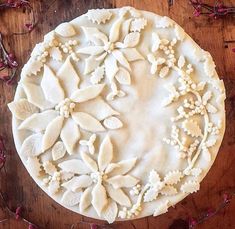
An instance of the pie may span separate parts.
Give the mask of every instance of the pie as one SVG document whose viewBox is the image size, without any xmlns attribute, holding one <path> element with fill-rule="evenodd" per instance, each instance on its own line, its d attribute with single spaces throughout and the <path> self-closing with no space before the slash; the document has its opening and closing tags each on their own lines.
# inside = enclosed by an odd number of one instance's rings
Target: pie
<svg viewBox="0 0 235 229">
<path fill-rule="evenodd" d="M 83 215 L 98 219 L 104 219 L 111 223 L 117 220 L 125 220 L 152 215 L 157 216 L 167 212 L 168 208 L 175 205 L 189 194 L 199 190 L 201 181 L 212 165 L 221 144 L 225 128 L 225 110 L 224 106 L 225 92 L 223 81 L 217 75 L 214 62 L 210 54 L 199 47 L 181 27 L 168 17 L 127 7 L 116 9 L 93 9 L 73 20 L 61 24 L 45 36 L 43 41 L 35 46 L 28 61 L 22 69 L 21 76 L 13 102 L 8 105 L 13 115 L 13 134 L 16 147 L 23 164 L 37 184 L 52 198 L 66 208 Z"/>
</svg>

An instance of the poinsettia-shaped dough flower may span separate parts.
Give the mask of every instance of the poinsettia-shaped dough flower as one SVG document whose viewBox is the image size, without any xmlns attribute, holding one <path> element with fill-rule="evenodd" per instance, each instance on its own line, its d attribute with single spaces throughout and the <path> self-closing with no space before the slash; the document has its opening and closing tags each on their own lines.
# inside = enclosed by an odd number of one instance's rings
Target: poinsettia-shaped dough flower
<svg viewBox="0 0 235 229">
<path fill-rule="evenodd" d="M 77 51 L 78 53 L 90 55 L 85 61 L 85 66 L 84 75 L 93 72 L 99 66 L 104 62 L 104 71 L 99 70 L 94 72 L 92 82 L 95 83 L 99 82 L 103 76 L 100 76 L 101 72 L 102 74 L 106 73 L 106 75 L 110 81 L 114 81 L 114 77 L 122 84 L 130 84 L 130 75 L 127 70 L 131 71 L 129 62 L 144 59 L 135 47 L 139 44 L 140 38 L 140 31 L 147 23 L 145 19 L 141 18 L 145 23 L 141 29 L 133 31 L 130 30 L 130 25 L 133 19 L 132 18 L 125 20 L 125 15 L 126 11 L 121 11 L 118 19 L 114 22 L 109 31 L 109 35 L 108 36 L 95 27 L 82 27 L 85 34 L 87 40 L 93 44 L 81 48 Z M 98 74 L 96 81 L 96 74 Z"/>
<path fill-rule="evenodd" d="M 99 152 L 97 157 L 97 161 L 88 154 L 84 152 L 81 153 L 82 160 L 74 159 L 62 162 L 58 166 L 63 170 L 61 171 L 71 172 L 79 175 L 72 178 L 72 179 L 62 185 L 67 189 L 62 198 L 62 202 L 66 205 L 73 206 L 79 203 L 80 211 L 83 212 L 91 205 L 93 206 L 99 216 L 103 217 L 111 223 L 115 220 L 117 213 L 117 204 L 128 207 L 131 207 L 131 202 L 128 196 L 124 192 L 121 188 L 130 188 L 134 186 L 138 183 L 138 180 L 132 176 L 127 174 L 134 166 L 136 162 L 136 158 L 121 161 L 117 163 L 112 163 L 113 155 L 113 146 L 109 136 L 106 136 L 100 146 Z M 81 196 L 79 201 L 70 202 L 68 198 L 68 193 L 72 196 L 81 191 Z M 107 210 L 111 214 L 106 214 Z"/>
<path fill-rule="evenodd" d="M 115 111 L 99 97 L 98 97 L 104 88 L 104 84 L 99 84 L 78 89 L 78 86 L 80 79 L 70 61 L 70 56 L 55 75 L 49 66 L 44 65 L 44 71 L 40 86 L 39 85 L 27 82 L 21 83 L 28 100 L 28 104 L 40 108 L 42 112 L 34 113 L 28 117 L 20 124 L 19 129 L 26 129 L 35 132 L 42 132 L 42 134 L 35 137 L 34 142 L 24 140 L 32 145 L 37 141 L 37 147 L 31 147 L 32 152 L 27 156 L 36 156 L 53 146 L 59 136 L 62 140 L 68 153 L 72 154 L 74 147 L 80 136 L 80 128 L 86 131 L 95 132 L 106 131 L 100 121 L 105 119 L 113 115 L 117 115 L 119 113 Z M 22 110 L 19 105 L 19 100 L 10 105 L 13 114 L 17 112 L 17 108 Z M 22 144 L 28 149 L 29 145 Z M 88 109 L 89 113 L 83 111 Z M 37 152 L 32 151 L 37 148 Z M 41 142 L 41 151 L 39 145 Z"/>
</svg>

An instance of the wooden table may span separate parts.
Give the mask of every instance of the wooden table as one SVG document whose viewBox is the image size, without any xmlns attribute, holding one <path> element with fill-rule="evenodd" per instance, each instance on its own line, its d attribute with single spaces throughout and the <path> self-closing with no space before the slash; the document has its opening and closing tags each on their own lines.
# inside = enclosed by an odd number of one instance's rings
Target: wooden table
<svg viewBox="0 0 235 229">
<path fill-rule="evenodd" d="M 40 20 L 37 26 L 30 34 L 19 36 L 9 36 L 14 31 L 19 31 L 28 19 L 28 15 L 19 10 L 12 10 L 0 11 L 0 29 L 4 36 L 6 45 L 11 47 L 15 53 L 20 65 L 19 72 L 22 66 L 27 60 L 34 45 L 42 40 L 44 34 L 48 32 L 64 21 L 70 20 L 84 13 L 89 9 L 94 8 L 110 8 L 130 5 L 137 8 L 156 12 L 156 13 L 169 16 L 182 26 L 186 31 L 203 48 L 209 51 L 212 55 L 216 63 L 218 72 L 225 83 L 227 94 L 226 104 L 227 116 L 227 125 L 224 140 L 218 156 L 212 168 L 202 183 L 201 188 L 199 192 L 189 196 L 173 208 L 170 208 L 168 213 L 158 217 L 149 217 L 142 219 L 114 224 L 109 228 L 142 229 L 150 228 L 155 229 L 185 229 L 182 227 L 170 227 L 175 219 L 185 219 L 189 216 L 196 216 L 208 207 L 216 207 L 222 200 L 221 193 L 225 190 L 235 189 L 235 79 L 235 53 L 231 50 L 235 45 L 235 18 L 229 18 L 221 20 L 215 20 L 211 18 L 203 17 L 196 18 L 192 16 L 193 9 L 186 0 L 171 1 L 167 0 L 107 0 L 103 1 L 99 0 L 33 0 L 32 3 L 36 17 Z M 7 178 L 0 176 L 1 184 L 1 190 L 8 198 L 9 206 L 13 209 L 20 205 L 24 206 L 24 217 L 46 229 L 63 229 L 70 228 L 73 223 L 83 220 L 91 222 L 92 220 L 79 215 L 67 210 L 56 203 L 39 188 L 30 177 L 20 160 L 16 152 L 13 141 L 11 129 L 11 114 L 7 108 L 6 104 L 14 98 L 15 86 L 8 86 L 0 82 L 0 135 L 3 135 L 7 140 L 8 151 L 6 164 Z M 206 222 L 196 227 L 210 229 L 220 228 L 226 229 L 235 228 L 235 198 L 231 203 L 216 216 L 210 219 Z M 0 225 L 0 229 L 22 229 L 27 228 L 27 224 L 12 219 Z M 235 0 L 225 1 L 227 5 L 235 5 Z M 77 228 L 90 228 L 87 224 L 80 224 Z M 0 219 L 7 215 L 0 209 Z M 214 4 L 212 0 L 207 2 Z"/>
</svg>

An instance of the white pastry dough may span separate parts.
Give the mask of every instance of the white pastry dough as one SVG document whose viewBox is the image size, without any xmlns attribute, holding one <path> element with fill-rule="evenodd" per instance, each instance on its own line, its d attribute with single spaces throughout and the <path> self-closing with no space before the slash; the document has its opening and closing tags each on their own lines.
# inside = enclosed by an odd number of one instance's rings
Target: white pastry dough
<svg viewBox="0 0 235 229">
<path fill-rule="evenodd" d="M 152 215 L 156 216 L 164 213 L 187 195 L 199 190 L 201 181 L 210 168 L 218 152 L 225 129 L 225 111 L 224 106 L 225 92 L 223 81 L 218 78 L 215 68 L 215 64 L 210 54 L 202 49 L 187 35 L 183 29 L 172 20 L 149 12 L 137 10 L 130 6 L 118 9 L 94 9 L 70 22 L 63 23 L 44 37 L 44 41 L 35 47 L 28 62 L 24 67 L 14 101 L 8 105 L 13 115 L 13 132 L 17 150 L 26 168 L 41 188 L 60 204 L 78 213 L 94 218 L 107 220 L 110 224 L 116 220 L 124 220 Z"/>
</svg>

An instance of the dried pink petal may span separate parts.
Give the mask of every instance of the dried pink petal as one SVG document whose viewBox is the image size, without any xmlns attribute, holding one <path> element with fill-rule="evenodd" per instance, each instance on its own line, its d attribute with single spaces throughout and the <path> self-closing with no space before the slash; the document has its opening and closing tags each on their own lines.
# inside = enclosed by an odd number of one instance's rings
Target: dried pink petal
<svg viewBox="0 0 235 229">
<path fill-rule="evenodd" d="M 22 208 L 21 206 L 20 206 L 16 208 L 15 215 L 15 219 L 18 220 L 21 218 Z"/>
</svg>

